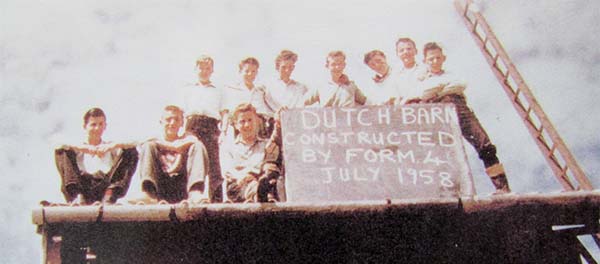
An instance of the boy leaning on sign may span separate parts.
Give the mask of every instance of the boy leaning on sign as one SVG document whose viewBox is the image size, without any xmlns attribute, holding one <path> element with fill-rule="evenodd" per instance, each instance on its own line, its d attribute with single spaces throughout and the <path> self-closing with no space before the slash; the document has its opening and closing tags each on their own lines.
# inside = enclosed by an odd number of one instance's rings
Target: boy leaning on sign
<svg viewBox="0 0 600 264">
<path fill-rule="evenodd" d="M 305 103 L 307 105 L 317 104 L 323 107 L 353 107 L 365 104 L 367 99 L 366 97 L 353 81 L 352 82 L 344 72 L 346 65 L 345 61 L 346 57 L 342 51 L 332 51 L 327 55 L 326 62 L 326 67 L 329 71 L 331 78 L 325 86 L 311 92 Z"/>
<path fill-rule="evenodd" d="M 456 108 L 457 113 L 462 133 L 465 139 L 475 148 L 484 164 L 487 173 L 496 188 L 496 194 L 510 193 L 509 186 L 504 169 L 496 154 L 496 149 L 486 132 L 471 109 L 467 105 L 466 98 L 463 92 L 466 87 L 464 83 L 457 82 L 450 73 L 446 72 L 443 68 L 443 64 L 446 58 L 441 47 L 436 42 L 430 42 L 425 45 L 423 51 L 424 57 L 423 61 L 427 67 L 427 71 L 418 78 L 422 93 L 421 97 L 416 100 L 421 102 L 432 103 L 452 103 Z"/>
<path fill-rule="evenodd" d="M 55 150 L 55 162 L 62 180 L 62 191 L 67 202 L 74 204 L 91 204 L 95 202 L 114 203 L 126 194 L 138 160 L 138 154 L 134 144 L 121 144 L 104 141 L 102 137 L 107 125 L 105 113 L 99 108 L 93 108 L 84 113 L 83 126 L 87 137 L 82 144 L 64 145 Z"/>
<path fill-rule="evenodd" d="M 367 92 L 367 105 L 393 105 L 397 99 L 399 92 L 399 84 L 397 79 L 392 72 L 392 68 L 388 65 L 385 54 L 379 50 L 372 50 L 364 55 L 364 62 L 369 68 L 375 72 L 375 76 L 372 78 L 373 82 L 365 91 Z"/>
</svg>

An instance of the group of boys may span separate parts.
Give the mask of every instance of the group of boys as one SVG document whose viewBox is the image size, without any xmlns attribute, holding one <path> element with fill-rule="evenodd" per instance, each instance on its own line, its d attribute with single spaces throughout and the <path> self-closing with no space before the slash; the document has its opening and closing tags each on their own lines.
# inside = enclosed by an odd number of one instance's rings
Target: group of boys
<svg viewBox="0 0 600 264">
<path fill-rule="evenodd" d="M 88 138 L 82 145 L 61 147 L 56 150 L 56 163 L 62 178 L 62 190 L 68 202 L 89 204 L 94 202 L 113 203 L 126 194 L 132 177 L 137 168 L 141 181 L 141 188 L 144 194 L 142 201 L 175 203 L 180 201 L 199 202 L 265 202 L 283 199 L 280 177 L 282 173 L 281 134 L 278 118 L 280 110 L 309 106 L 334 107 L 354 107 L 364 105 L 401 105 L 419 103 L 449 103 L 455 106 L 463 136 L 477 151 L 498 194 L 510 192 L 504 169 L 498 159 L 495 147 L 472 111 L 467 105 L 464 93 L 465 84 L 457 81 L 443 66 L 446 59 L 443 50 L 437 43 L 431 42 L 424 45 L 422 62 L 416 61 L 417 49 L 414 41 L 409 38 L 400 38 L 396 43 L 396 54 L 403 64 L 397 70 L 391 68 L 383 51 L 373 50 L 364 55 L 364 63 L 375 72 L 370 87 L 360 88 L 344 73 L 346 56 L 342 51 L 329 52 L 325 65 L 331 75 L 328 83 L 313 90 L 291 78 L 298 56 L 292 51 L 284 50 L 276 57 L 275 65 L 280 77 L 268 87 L 254 83 L 259 69 L 259 61 L 252 57 L 242 60 L 239 65 L 241 82 L 218 88 L 210 80 L 215 62 L 209 56 L 201 56 L 196 62 L 198 82 L 186 87 L 180 107 L 171 105 L 164 108 L 161 123 L 164 129 L 162 138 L 151 139 L 139 144 L 117 144 L 103 141 L 102 134 L 106 126 L 106 115 L 98 108 L 90 109 L 84 116 L 84 125 Z M 179 134 L 185 122 L 185 134 Z"/>
</svg>

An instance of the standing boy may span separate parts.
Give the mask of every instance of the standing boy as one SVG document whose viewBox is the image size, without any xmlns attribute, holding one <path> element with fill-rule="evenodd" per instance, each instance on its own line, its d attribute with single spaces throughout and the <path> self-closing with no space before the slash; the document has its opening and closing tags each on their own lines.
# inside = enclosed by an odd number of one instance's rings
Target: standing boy
<svg viewBox="0 0 600 264">
<path fill-rule="evenodd" d="M 375 72 L 375 76 L 372 78 L 373 82 L 372 86 L 367 90 L 367 105 L 393 105 L 398 98 L 399 94 L 399 88 L 397 80 L 393 75 L 391 67 L 387 63 L 385 55 L 381 50 L 373 50 L 365 54 L 364 58 L 364 62 L 369 68 Z"/>
<path fill-rule="evenodd" d="M 418 78 L 421 83 L 423 94 L 420 98 L 422 102 L 441 103 L 452 103 L 456 108 L 459 122 L 463 136 L 476 150 L 486 169 L 486 172 L 495 186 L 497 194 L 507 193 L 511 192 L 509 186 L 504 169 L 496 154 L 496 149 L 490 140 L 486 132 L 471 109 L 467 105 L 466 98 L 463 91 L 466 87 L 464 83 L 457 82 L 453 76 L 445 71 L 443 67 L 446 58 L 441 47 L 436 42 L 430 42 L 425 45 L 423 51 L 424 57 L 423 61 L 427 67 L 427 71 L 423 75 Z"/>
<path fill-rule="evenodd" d="M 279 74 L 278 79 L 271 85 L 267 88 L 266 99 L 267 103 L 272 110 L 276 111 L 283 107 L 292 108 L 304 107 L 305 99 L 308 89 L 305 85 L 292 79 L 291 76 L 295 68 L 295 64 L 298 58 L 298 55 L 291 51 L 287 50 L 282 50 L 275 60 L 275 67 Z"/>
<path fill-rule="evenodd" d="M 204 145 L 207 149 L 209 160 L 209 196 L 211 201 L 218 202 L 222 200 L 222 195 L 221 185 L 223 181 L 220 170 L 218 138 L 220 133 L 219 124 L 221 120 L 222 100 L 222 91 L 213 84 L 210 79 L 214 68 L 214 62 L 211 57 L 204 55 L 196 59 L 196 67 L 198 71 L 198 81 L 194 84 L 185 87 L 185 93 L 183 96 L 184 107 L 186 115 L 185 129 L 186 133 L 190 133 L 198 138 Z"/>
<path fill-rule="evenodd" d="M 325 65 L 328 70 L 330 75 L 330 79 L 324 88 L 315 90 L 311 95 L 306 102 L 307 106 L 316 103 L 323 107 L 354 107 L 358 105 L 364 105 L 366 102 L 366 97 L 353 81 L 352 82 L 344 72 L 346 65 L 345 61 L 346 57 L 342 51 L 332 51 L 327 56 Z"/>
</svg>

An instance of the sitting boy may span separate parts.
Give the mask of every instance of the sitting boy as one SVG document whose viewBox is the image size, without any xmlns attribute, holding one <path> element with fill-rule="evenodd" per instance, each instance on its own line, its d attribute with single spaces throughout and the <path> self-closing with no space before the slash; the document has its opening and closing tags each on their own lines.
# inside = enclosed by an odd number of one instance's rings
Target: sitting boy
<svg viewBox="0 0 600 264">
<path fill-rule="evenodd" d="M 151 139 L 142 144 L 140 156 L 140 171 L 142 190 L 147 196 L 146 198 L 152 202 L 163 201 L 174 203 L 187 199 L 192 202 L 197 203 L 207 201 L 207 196 L 205 190 L 205 180 L 209 170 L 208 156 L 204 145 L 193 135 L 180 136 L 179 132 L 183 125 L 183 112 L 179 107 L 170 105 L 165 108 L 160 122 L 164 129 L 162 138 Z"/>
<path fill-rule="evenodd" d="M 463 137 L 475 148 L 484 164 L 486 172 L 495 186 L 497 194 L 510 193 L 510 188 L 505 173 L 504 169 L 496 154 L 496 148 L 491 142 L 489 137 L 473 112 L 467 105 L 466 98 L 463 92 L 466 87 L 464 83 L 459 82 L 449 73 L 442 68 L 446 58 L 441 47 L 437 44 L 432 42 L 426 44 L 423 51 L 424 57 L 424 62 L 427 67 L 427 71 L 419 79 L 423 94 L 418 100 L 422 102 L 437 103 L 452 103 L 456 108 L 457 114 Z"/>
<path fill-rule="evenodd" d="M 57 167 L 62 179 L 62 191 L 67 202 L 75 204 L 91 204 L 95 202 L 114 203 L 126 194 L 138 160 L 138 154 L 133 144 L 120 144 L 103 141 L 102 136 L 106 128 L 106 115 L 100 108 L 92 108 L 85 113 L 83 120 L 83 127 L 88 137 L 82 145 L 64 145 L 55 150 L 55 159 Z"/>
<path fill-rule="evenodd" d="M 225 176 L 227 198 L 232 202 L 268 202 L 268 193 L 274 193 L 276 186 L 276 181 L 279 176 L 279 169 L 275 162 L 277 159 L 279 152 L 277 145 L 258 136 L 258 126 L 259 118 L 254 107 L 250 104 L 240 104 L 232 113 L 232 122 L 237 133 L 233 143 L 222 147 L 222 153 L 221 158 L 223 175 Z"/>
</svg>

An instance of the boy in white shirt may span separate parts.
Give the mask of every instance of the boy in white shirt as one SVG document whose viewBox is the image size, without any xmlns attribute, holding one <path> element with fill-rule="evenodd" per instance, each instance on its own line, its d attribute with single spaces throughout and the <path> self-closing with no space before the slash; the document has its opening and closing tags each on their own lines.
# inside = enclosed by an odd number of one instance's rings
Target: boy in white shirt
<svg viewBox="0 0 600 264">
<path fill-rule="evenodd" d="M 224 113 L 230 114 L 237 106 L 244 103 L 248 103 L 254 106 L 262 121 L 259 127 L 259 134 L 264 137 L 269 137 L 273 128 L 272 122 L 268 122 L 273 116 L 274 110 L 269 107 L 266 101 L 266 90 L 265 85 L 255 84 L 255 80 L 257 76 L 260 64 L 257 59 L 252 57 L 248 57 L 240 62 L 239 67 L 239 71 L 243 81 L 233 85 L 226 86 L 223 91 L 224 98 L 223 109 Z M 226 124 L 225 126 L 224 139 L 226 144 L 231 143 L 231 142 L 235 136 L 230 125 Z"/>
<path fill-rule="evenodd" d="M 325 87 L 321 87 L 313 91 L 306 101 L 306 105 L 317 104 L 322 107 L 354 107 L 360 105 L 365 105 L 367 98 L 354 82 L 350 80 L 344 72 L 346 65 L 345 61 L 346 57 L 342 51 L 332 51 L 327 55 L 325 67 L 329 70 L 330 75 L 330 79 Z"/>
<path fill-rule="evenodd" d="M 496 194 L 502 194 L 511 192 L 504 169 L 496 154 L 496 148 L 491 142 L 486 132 L 471 109 L 467 105 L 466 98 L 463 92 L 466 87 L 464 83 L 459 82 L 442 68 L 446 58 L 441 47 L 436 42 L 430 42 L 425 45 L 423 50 L 424 58 L 423 62 L 427 65 L 427 72 L 418 78 L 423 86 L 423 94 L 420 98 L 421 102 L 434 103 L 452 103 L 456 108 L 460 126 L 463 136 L 477 151 L 486 168 L 486 172 L 490 178 L 496 189 Z"/>
<path fill-rule="evenodd" d="M 106 128 L 106 116 L 101 108 L 92 108 L 85 113 L 83 127 L 87 135 L 85 143 L 77 145 L 63 145 L 55 150 L 55 161 L 62 180 L 62 191 L 67 202 L 74 204 L 91 204 L 97 202 L 112 204 L 127 193 L 131 178 L 136 169 L 138 155 L 134 144 L 122 144 L 107 142 L 101 138 Z"/>
<path fill-rule="evenodd" d="M 399 85 L 396 78 L 392 73 L 392 69 L 388 64 L 384 53 L 379 50 L 373 50 L 365 54 L 364 58 L 364 62 L 369 68 L 375 72 L 375 76 L 372 78 L 373 82 L 373 86 L 366 90 L 367 92 L 367 105 L 393 105 L 398 98 L 399 94 Z"/>
<path fill-rule="evenodd" d="M 308 89 L 305 85 L 292 79 L 291 76 L 295 68 L 295 64 L 298 58 L 297 54 L 288 50 L 282 50 L 275 60 L 275 67 L 279 74 L 278 79 L 271 85 L 267 88 L 266 99 L 267 103 L 272 110 L 276 111 L 283 107 L 292 108 L 304 107 L 306 96 Z"/>
<path fill-rule="evenodd" d="M 211 57 L 204 55 L 196 59 L 196 67 L 198 71 L 198 81 L 194 84 L 185 87 L 186 91 L 183 97 L 185 113 L 186 113 L 185 131 L 197 137 L 204 145 L 207 149 L 209 160 L 209 197 L 212 202 L 218 202 L 222 201 L 222 192 L 221 187 L 223 180 L 221 175 L 219 157 L 219 146 L 218 142 L 219 138 L 220 130 L 219 126 L 221 118 L 222 102 L 222 93 L 221 89 L 214 86 L 210 79 L 214 68 L 214 62 Z"/>
</svg>

